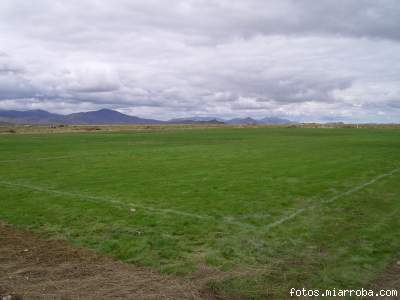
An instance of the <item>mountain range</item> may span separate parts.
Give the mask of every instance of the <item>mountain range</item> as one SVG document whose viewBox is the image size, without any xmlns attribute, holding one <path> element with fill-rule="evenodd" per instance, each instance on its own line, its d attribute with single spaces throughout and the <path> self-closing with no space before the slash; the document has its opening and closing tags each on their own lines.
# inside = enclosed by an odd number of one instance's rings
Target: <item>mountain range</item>
<svg viewBox="0 0 400 300">
<path fill-rule="evenodd" d="M 9 110 L 0 110 L 0 124 L 85 124 L 94 124 L 98 125 L 105 124 L 239 124 L 286 124 L 295 123 L 289 120 L 273 117 L 267 117 L 262 119 L 244 118 L 225 119 L 210 117 L 198 117 L 178 118 L 167 121 L 162 121 L 154 119 L 147 119 L 128 115 L 109 109 L 102 109 L 95 111 L 82 112 L 65 115 L 51 113 L 44 110 L 29 110 L 25 111 Z"/>
</svg>

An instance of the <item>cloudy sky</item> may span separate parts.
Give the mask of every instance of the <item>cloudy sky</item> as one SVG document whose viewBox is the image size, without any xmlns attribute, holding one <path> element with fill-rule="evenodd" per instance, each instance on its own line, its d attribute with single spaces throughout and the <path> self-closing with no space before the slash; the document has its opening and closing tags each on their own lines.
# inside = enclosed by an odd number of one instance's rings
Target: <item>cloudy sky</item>
<svg viewBox="0 0 400 300">
<path fill-rule="evenodd" d="M 313 121 L 400 122 L 400 0 L 146 0 L 66 0 L 0 0 L 0 109 L 45 109 L 52 112 L 65 113 L 110 108 L 134 115 L 164 119 L 187 116 L 250 117 L 278 116 L 300 121 Z"/>
</svg>

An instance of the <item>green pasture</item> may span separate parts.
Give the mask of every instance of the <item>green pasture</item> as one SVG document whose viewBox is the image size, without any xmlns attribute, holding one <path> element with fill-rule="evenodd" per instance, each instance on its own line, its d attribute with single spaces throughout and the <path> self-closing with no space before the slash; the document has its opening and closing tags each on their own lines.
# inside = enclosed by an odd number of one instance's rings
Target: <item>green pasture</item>
<svg viewBox="0 0 400 300">
<path fill-rule="evenodd" d="M 134 264 L 149 266 L 161 272 L 173 273 L 189 278 L 201 265 L 220 270 L 221 277 L 209 279 L 208 286 L 223 298 L 278 299 L 286 297 L 289 287 L 332 288 L 365 287 L 389 264 L 400 256 L 400 129 L 217 128 L 200 129 L 150 130 L 146 131 L 43 134 L 0 134 L 0 220 L 18 227 L 34 230 L 46 237 L 64 239 Z"/>
</svg>

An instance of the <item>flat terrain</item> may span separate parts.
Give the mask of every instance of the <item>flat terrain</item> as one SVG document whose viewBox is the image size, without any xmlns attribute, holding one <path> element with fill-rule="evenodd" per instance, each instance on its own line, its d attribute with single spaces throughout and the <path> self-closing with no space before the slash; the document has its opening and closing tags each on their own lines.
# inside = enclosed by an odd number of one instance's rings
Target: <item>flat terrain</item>
<svg viewBox="0 0 400 300">
<path fill-rule="evenodd" d="M 327 129 L 305 128 L 205 128 L 189 129 L 171 128 L 136 131 L 45 134 L 0 134 L 0 220 L 16 226 L 39 232 L 42 236 L 66 240 L 75 245 L 84 246 L 129 263 L 201 282 L 221 298 L 277 299 L 286 297 L 289 287 L 332 288 L 354 288 L 366 286 L 399 257 L 400 241 L 400 201 L 400 131 L 396 129 L 370 128 L 335 128 Z"/>
</svg>

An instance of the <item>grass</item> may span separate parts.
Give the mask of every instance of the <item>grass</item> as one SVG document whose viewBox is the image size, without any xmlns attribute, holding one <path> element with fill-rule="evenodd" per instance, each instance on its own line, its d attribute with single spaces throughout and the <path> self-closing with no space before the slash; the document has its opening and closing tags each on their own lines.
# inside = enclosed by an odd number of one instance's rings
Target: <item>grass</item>
<svg viewBox="0 0 400 300">
<path fill-rule="evenodd" d="M 67 239 L 73 243 L 86 246 L 125 261 L 152 267 L 160 271 L 185 275 L 191 273 L 202 263 L 233 275 L 208 283 L 222 297 L 239 297 L 251 299 L 284 298 L 291 287 L 332 288 L 363 287 L 397 257 L 400 246 L 399 218 L 400 172 L 384 178 L 353 193 L 345 195 L 330 203 L 322 202 L 400 167 L 400 130 L 394 129 L 230 128 L 191 130 L 170 129 L 133 132 L 109 132 L 9 135 L 0 135 L 0 219 L 12 224 L 44 233 L 51 237 Z M 269 225 L 302 208 L 310 208 L 295 217 L 271 229 Z"/>
</svg>

